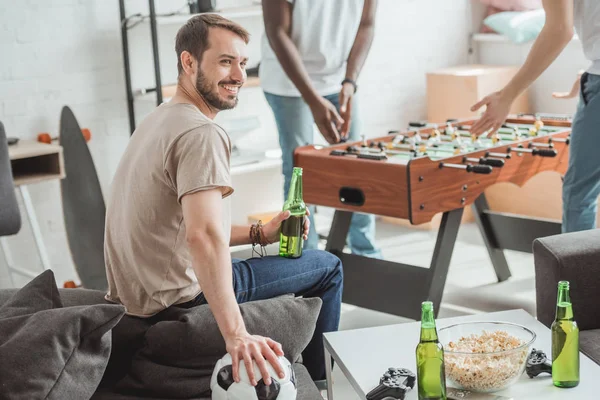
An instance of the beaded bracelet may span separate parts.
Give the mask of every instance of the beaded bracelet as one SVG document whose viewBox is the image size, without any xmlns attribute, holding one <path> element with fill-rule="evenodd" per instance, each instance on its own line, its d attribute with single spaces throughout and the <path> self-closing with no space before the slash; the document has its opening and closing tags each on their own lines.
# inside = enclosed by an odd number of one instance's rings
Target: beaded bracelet
<svg viewBox="0 0 600 400">
<path fill-rule="evenodd" d="M 267 255 L 266 246 L 272 243 L 268 239 L 264 233 L 263 229 L 263 225 L 261 220 L 259 220 L 258 223 L 251 225 L 249 233 L 249 238 L 252 245 L 252 253 L 257 255 L 261 257 Z M 255 250 L 255 246 L 260 245 L 260 252 Z"/>
</svg>

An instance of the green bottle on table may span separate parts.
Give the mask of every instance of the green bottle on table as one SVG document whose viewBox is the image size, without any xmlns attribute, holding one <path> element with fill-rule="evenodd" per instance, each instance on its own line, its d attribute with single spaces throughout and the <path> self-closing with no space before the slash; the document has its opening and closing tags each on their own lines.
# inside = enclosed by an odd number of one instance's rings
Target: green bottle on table
<svg viewBox="0 0 600 400">
<path fill-rule="evenodd" d="M 304 219 L 307 209 L 303 200 L 302 185 L 302 168 L 294 167 L 287 199 L 284 204 L 283 211 L 290 211 L 290 217 L 282 222 L 281 229 L 280 238 L 279 255 L 288 258 L 297 258 L 302 255 L 304 224 Z"/>
<path fill-rule="evenodd" d="M 551 328 L 552 352 L 552 379 L 555 386 L 563 388 L 569 388 L 577 386 L 580 380 L 579 367 L 579 329 L 574 317 L 570 296 L 570 289 L 568 281 L 559 281 L 558 286 L 556 316 Z"/>
<path fill-rule="evenodd" d="M 443 347 L 439 341 L 436 328 L 433 309 L 433 303 L 429 301 L 422 302 L 422 309 L 420 341 L 416 348 L 417 370 L 418 400 L 447 400 L 446 389 L 444 359 L 444 352 Z"/>
</svg>

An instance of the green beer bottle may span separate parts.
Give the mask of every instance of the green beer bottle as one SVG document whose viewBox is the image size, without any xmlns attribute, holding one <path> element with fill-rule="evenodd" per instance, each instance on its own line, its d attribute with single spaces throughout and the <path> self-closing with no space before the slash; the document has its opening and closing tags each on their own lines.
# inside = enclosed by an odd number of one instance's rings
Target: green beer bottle
<svg viewBox="0 0 600 400">
<path fill-rule="evenodd" d="M 288 219 L 282 222 L 280 237 L 279 255 L 283 257 L 292 258 L 299 258 L 302 254 L 304 223 L 304 217 L 306 214 L 306 206 L 303 200 L 302 187 L 302 168 L 294 167 L 288 195 L 283 207 L 283 211 L 290 211 L 291 215 Z"/>
<path fill-rule="evenodd" d="M 444 357 L 444 351 L 442 346 L 439 342 L 434 318 L 433 305 L 431 301 L 426 301 L 422 303 L 422 311 L 420 341 L 416 348 L 417 370 L 418 400 L 447 400 L 446 390 Z"/>
<path fill-rule="evenodd" d="M 579 383 L 579 329 L 574 319 L 572 305 L 570 299 L 570 290 L 568 281 L 559 281 L 558 286 L 556 316 L 551 328 L 552 352 L 552 374 L 553 384 L 558 387 L 565 388 L 576 387 Z"/>
</svg>

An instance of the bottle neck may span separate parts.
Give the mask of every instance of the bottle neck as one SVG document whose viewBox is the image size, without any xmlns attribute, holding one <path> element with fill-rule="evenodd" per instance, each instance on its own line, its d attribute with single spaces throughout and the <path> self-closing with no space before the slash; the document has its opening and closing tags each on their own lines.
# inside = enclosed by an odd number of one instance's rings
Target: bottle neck
<svg viewBox="0 0 600 400">
<path fill-rule="evenodd" d="M 434 316 L 432 310 L 422 310 L 421 326 L 421 330 L 420 337 L 421 342 L 426 341 L 437 341 L 438 339 L 437 333 Z"/>
<path fill-rule="evenodd" d="M 557 299 L 556 319 L 561 320 L 573 320 L 573 311 L 571 302 L 570 297 L 569 288 L 559 288 Z"/>
<path fill-rule="evenodd" d="M 287 201 L 289 203 L 293 203 L 298 202 L 303 200 L 302 180 L 302 176 L 298 174 L 294 173 L 291 180 Z"/>
</svg>

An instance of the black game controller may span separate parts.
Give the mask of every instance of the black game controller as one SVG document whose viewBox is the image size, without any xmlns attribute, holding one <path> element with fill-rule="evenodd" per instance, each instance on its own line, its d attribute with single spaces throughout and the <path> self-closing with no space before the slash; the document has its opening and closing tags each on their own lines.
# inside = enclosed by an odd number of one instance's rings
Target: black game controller
<svg viewBox="0 0 600 400">
<path fill-rule="evenodd" d="M 533 348 L 527 360 L 526 367 L 526 372 L 529 377 L 533 378 L 540 374 L 545 372 L 551 374 L 552 374 L 552 365 L 550 361 L 542 350 L 537 350 Z"/>
<path fill-rule="evenodd" d="M 413 388 L 416 380 L 416 375 L 410 370 L 403 368 L 398 369 L 394 368 L 389 368 L 383 375 L 378 386 L 369 392 L 366 397 L 367 400 L 378 400 L 390 397 L 400 400 L 404 399 L 407 391 Z"/>
</svg>

